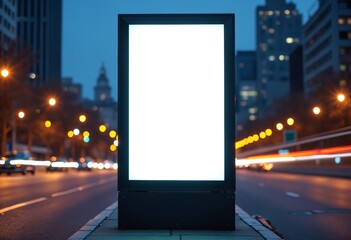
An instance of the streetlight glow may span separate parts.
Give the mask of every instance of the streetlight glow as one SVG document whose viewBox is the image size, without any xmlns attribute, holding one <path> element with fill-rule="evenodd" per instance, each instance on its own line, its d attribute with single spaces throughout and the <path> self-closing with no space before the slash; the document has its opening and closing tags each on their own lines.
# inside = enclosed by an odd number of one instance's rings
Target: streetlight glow
<svg viewBox="0 0 351 240">
<path fill-rule="evenodd" d="M 25 113 L 22 111 L 21 110 L 18 114 L 18 116 L 21 120 L 22 119 L 25 117 Z"/>
<path fill-rule="evenodd" d="M 1 76 L 6 78 L 7 76 L 8 78 L 9 73 L 10 72 L 6 69 L 2 69 L 1 72 Z"/>
<path fill-rule="evenodd" d="M 345 95 L 341 93 L 337 95 L 337 99 L 340 103 L 341 102 L 345 101 Z"/>
<path fill-rule="evenodd" d="M 320 114 L 321 110 L 318 106 L 315 106 L 313 109 L 313 113 L 316 115 Z"/>
<path fill-rule="evenodd" d="M 52 106 L 56 105 L 56 99 L 54 98 L 50 98 L 49 101 L 48 101 L 50 106 Z"/>
<path fill-rule="evenodd" d="M 281 123 L 277 123 L 276 125 L 276 129 L 280 131 L 281 130 L 283 129 L 283 124 Z"/>
</svg>

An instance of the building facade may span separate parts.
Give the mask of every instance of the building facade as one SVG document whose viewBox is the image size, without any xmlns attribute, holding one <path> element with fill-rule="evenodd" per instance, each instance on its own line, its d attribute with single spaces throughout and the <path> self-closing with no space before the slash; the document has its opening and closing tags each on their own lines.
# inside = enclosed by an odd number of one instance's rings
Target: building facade
<svg viewBox="0 0 351 240">
<path fill-rule="evenodd" d="M 17 16 L 16 9 L 16 1 L 12 0 L 1 0 L 0 3 L 0 50 L 4 50 L 6 51 L 9 46 L 16 38 L 16 14 Z"/>
<path fill-rule="evenodd" d="M 59 84 L 61 80 L 61 47 L 62 25 L 61 21 L 62 17 L 62 0 L 43 0 L 39 1 L 27 0 L 17 0 L 17 39 L 20 43 L 22 49 L 30 49 L 30 51 L 33 55 L 28 80 L 32 85 L 41 85 L 49 83 Z"/>
<path fill-rule="evenodd" d="M 236 57 L 236 77 L 237 115 L 237 119 L 236 119 L 238 127 L 245 125 L 246 122 L 251 121 L 256 121 L 258 114 L 258 98 L 256 72 L 256 51 L 238 51 Z"/>
<path fill-rule="evenodd" d="M 82 94 L 82 84 L 76 83 L 74 83 L 72 78 L 70 77 L 64 77 L 63 79 L 62 77 L 61 84 L 62 90 L 72 96 L 75 101 L 77 102 L 81 102 L 83 101 Z"/>
<path fill-rule="evenodd" d="M 256 42 L 257 78 L 257 83 L 259 92 L 260 104 L 260 116 L 263 116 L 269 107 L 274 101 L 287 95 L 290 91 L 289 66 L 289 56 L 291 52 L 301 40 L 302 30 L 302 16 L 297 10 L 294 3 L 286 3 L 285 0 L 266 0 L 265 6 L 258 6 L 256 12 Z"/>
<path fill-rule="evenodd" d="M 351 82 L 351 2 L 348 0 L 320 0 L 318 9 L 305 24 L 303 28 L 304 38 L 303 44 L 304 52 L 304 86 L 307 97 L 318 81 L 327 78 L 338 82 L 339 87 L 350 86 Z"/>
</svg>

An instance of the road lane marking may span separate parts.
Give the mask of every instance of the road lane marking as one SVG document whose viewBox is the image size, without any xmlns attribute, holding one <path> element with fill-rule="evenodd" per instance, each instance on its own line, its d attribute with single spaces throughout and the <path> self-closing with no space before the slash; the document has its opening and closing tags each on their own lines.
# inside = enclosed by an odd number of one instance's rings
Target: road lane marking
<svg viewBox="0 0 351 240">
<path fill-rule="evenodd" d="M 0 210 L 0 214 L 13 210 L 19 208 L 33 204 L 47 200 L 47 198 L 45 197 L 41 197 L 43 198 L 39 198 L 32 200 L 28 201 L 17 204 L 1 209 Z"/>
<path fill-rule="evenodd" d="M 51 197 L 57 197 L 70 194 L 73 193 L 80 192 L 87 189 L 98 186 L 104 184 L 108 183 L 109 182 L 116 181 L 116 179 L 114 178 L 109 179 L 111 180 L 96 182 L 98 183 L 92 183 L 80 186 L 74 188 L 59 192 L 51 194 Z"/>
<path fill-rule="evenodd" d="M 292 192 L 286 192 L 285 194 L 288 196 L 296 198 L 300 197 L 300 195 L 296 193 Z"/>
</svg>

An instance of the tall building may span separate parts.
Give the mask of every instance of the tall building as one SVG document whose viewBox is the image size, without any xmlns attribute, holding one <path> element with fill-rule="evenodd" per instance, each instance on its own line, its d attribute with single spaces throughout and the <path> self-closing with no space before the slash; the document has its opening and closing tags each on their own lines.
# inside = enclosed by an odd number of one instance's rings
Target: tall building
<svg viewBox="0 0 351 240">
<path fill-rule="evenodd" d="M 61 81 L 61 86 L 64 92 L 65 92 L 71 95 L 76 102 L 80 102 L 83 101 L 82 94 L 82 85 L 78 83 L 74 83 L 72 78 L 70 77 L 63 77 Z"/>
<path fill-rule="evenodd" d="M 301 40 L 302 24 L 302 19 L 301 14 L 297 11 L 294 3 L 286 3 L 285 0 L 266 0 L 265 5 L 263 6 L 258 6 L 256 11 L 256 48 L 257 52 L 256 56 L 257 64 L 257 75 L 260 103 L 260 116 L 264 115 L 269 106 L 276 100 L 288 94 L 290 90 L 289 75 L 289 54 Z"/>
<path fill-rule="evenodd" d="M 0 0 L 0 51 L 4 50 L 6 51 L 10 44 L 10 43 L 16 39 L 16 2 L 12 0 Z"/>
<path fill-rule="evenodd" d="M 62 15 L 62 0 L 42 0 L 38 1 L 30 0 L 17 0 L 17 39 L 22 45 L 22 49 L 30 49 L 33 54 L 33 58 L 31 66 L 29 70 L 29 81 L 34 85 L 42 85 L 48 83 L 54 83 L 59 84 L 61 79 L 61 41 L 62 25 L 61 21 Z"/>
<path fill-rule="evenodd" d="M 109 84 L 109 81 L 107 77 L 106 69 L 103 64 L 102 65 L 99 72 L 99 76 L 98 76 L 96 85 L 94 88 L 95 97 L 94 100 L 94 104 L 93 109 L 99 111 L 100 120 L 104 123 L 108 125 L 109 128 L 113 129 L 117 129 L 117 102 L 115 102 L 111 96 L 111 88 Z"/>
<path fill-rule="evenodd" d="M 340 86 L 351 86 L 351 0 L 320 0 L 318 9 L 303 27 L 304 39 L 303 43 L 304 53 L 304 85 L 307 96 L 317 81 L 324 78 L 331 79 L 338 81 Z"/>
<path fill-rule="evenodd" d="M 258 94 L 257 90 L 256 69 L 256 51 L 238 51 L 236 57 L 236 69 L 237 77 L 236 75 L 237 107 L 237 118 L 236 120 L 239 127 L 243 125 L 248 121 L 253 121 L 257 119 L 258 111 Z"/>
</svg>

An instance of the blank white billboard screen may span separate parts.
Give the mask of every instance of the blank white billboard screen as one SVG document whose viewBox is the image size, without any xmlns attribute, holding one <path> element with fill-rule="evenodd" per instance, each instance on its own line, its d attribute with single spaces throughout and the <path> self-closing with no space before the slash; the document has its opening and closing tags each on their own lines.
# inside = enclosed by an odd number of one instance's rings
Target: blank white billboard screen
<svg viewBox="0 0 351 240">
<path fill-rule="evenodd" d="M 153 25 L 131 24 L 129 28 L 129 180 L 168 180 L 225 181 L 224 133 L 224 24 L 157 24 Z"/>
</svg>

